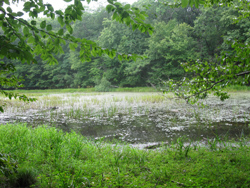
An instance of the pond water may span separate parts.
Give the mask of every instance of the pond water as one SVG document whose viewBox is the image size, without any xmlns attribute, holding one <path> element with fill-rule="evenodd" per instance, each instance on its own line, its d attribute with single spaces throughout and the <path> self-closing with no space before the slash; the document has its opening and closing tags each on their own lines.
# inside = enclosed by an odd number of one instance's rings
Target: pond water
<svg viewBox="0 0 250 188">
<path fill-rule="evenodd" d="M 170 142 L 174 141 L 181 136 L 194 141 L 213 138 L 217 136 L 237 139 L 244 135 L 249 135 L 250 131 L 250 93 L 232 93 L 231 98 L 223 102 L 214 97 L 210 97 L 206 100 L 202 101 L 205 107 L 187 104 L 183 101 L 174 99 L 171 94 L 163 96 L 161 93 L 74 93 L 68 94 L 55 94 L 38 96 L 38 101 L 26 104 L 20 101 L 15 101 L 7 102 L 5 113 L 0 114 L 0 124 L 19 122 L 24 122 L 34 127 L 45 124 L 63 129 L 65 131 L 69 131 L 73 130 L 82 134 L 82 135 L 96 139 L 118 140 L 134 144 L 145 144 L 166 142 Z"/>
</svg>

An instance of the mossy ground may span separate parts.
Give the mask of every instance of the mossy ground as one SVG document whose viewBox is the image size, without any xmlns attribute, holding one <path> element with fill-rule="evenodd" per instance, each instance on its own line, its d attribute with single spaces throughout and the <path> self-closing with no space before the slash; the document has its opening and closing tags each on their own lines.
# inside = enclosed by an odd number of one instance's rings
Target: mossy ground
<svg viewBox="0 0 250 188">
<path fill-rule="evenodd" d="M 26 181 L 32 182 L 33 187 L 49 187 L 53 188 L 60 187 L 145 187 L 250 187 L 250 149 L 247 145 L 248 140 L 244 139 L 236 143 L 228 141 L 223 143 L 219 138 L 209 143 L 209 147 L 193 145 L 184 145 L 184 140 L 180 138 L 176 144 L 167 145 L 158 150 L 141 150 L 132 148 L 128 145 L 116 144 L 109 144 L 99 141 L 89 140 L 75 132 L 67 133 L 58 130 L 52 127 L 42 126 L 33 128 L 20 124 L 10 125 L 0 125 L 0 153 L 10 154 L 8 155 L 17 162 L 17 172 L 7 176 L 0 173 L 0 187 L 11 187 L 14 185 L 21 186 L 20 182 L 24 185 Z"/>
</svg>

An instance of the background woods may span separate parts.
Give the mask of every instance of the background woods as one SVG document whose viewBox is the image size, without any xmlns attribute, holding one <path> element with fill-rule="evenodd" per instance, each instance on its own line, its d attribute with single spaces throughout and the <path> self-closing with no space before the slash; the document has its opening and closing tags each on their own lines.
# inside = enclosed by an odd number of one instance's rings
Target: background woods
<svg viewBox="0 0 250 188">
<path fill-rule="evenodd" d="M 129 27 L 112 19 L 106 8 L 102 7 L 95 10 L 86 9 L 81 16 L 81 20 L 77 20 L 70 25 L 74 31 L 73 35 L 75 38 L 86 39 L 94 41 L 103 48 L 112 49 L 117 49 L 117 53 L 131 54 L 133 53 L 147 56 L 147 59 L 139 59 L 136 61 L 125 61 L 116 57 L 112 59 L 107 55 L 93 57 L 87 61 L 82 61 L 80 54 L 81 48 L 73 46 L 68 42 L 60 48 L 65 52 L 60 54 L 52 53 L 58 64 L 49 65 L 39 54 L 33 58 L 37 61 L 29 64 L 24 64 L 16 60 L 4 58 L 2 59 L 6 64 L 11 63 L 15 66 L 16 71 L 10 73 L 7 75 L 25 79 L 21 82 L 26 89 L 61 88 L 93 87 L 100 84 L 102 78 L 107 79 L 112 85 L 119 86 L 133 87 L 150 85 L 150 83 L 157 84 L 162 80 L 172 79 L 176 80 L 180 80 L 185 74 L 184 68 L 179 64 L 199 59 L 202 61 L 215 61 L 216 57 L 224 53 L 234 53 L 228 41 L 235 39 L 243 41 L 248 41 L 249 35 L 249 18 L 242 19 L 238 22 L 234 22 L 232 18 L 239 16 L 237 10 L 233 7 L 222 7 L 216 6 L 195 8 L 194 6 L 185 8 L 171 8 L 161 3 L 150 0 L 140 0 L 132 5 L 149 14 L 144 23 L 150 23 L 154 28 L 154 32 L 151 36 L 147 33 L 142 33 L 138 30 L 134 31 Z M 51 20 L 51 18 L 37 18 L 36 21 L 39 24 L 46 21 L 47 25 L 52 25 L 53 31 L 56 32 L 61 28 L 57 20 Z M 2 85 L 3 89 L 8 87 Z M 1 29 L 0 33 L 4 33 Z M 69 49 L 75 49 L 75 51 Z"/>
</svg>

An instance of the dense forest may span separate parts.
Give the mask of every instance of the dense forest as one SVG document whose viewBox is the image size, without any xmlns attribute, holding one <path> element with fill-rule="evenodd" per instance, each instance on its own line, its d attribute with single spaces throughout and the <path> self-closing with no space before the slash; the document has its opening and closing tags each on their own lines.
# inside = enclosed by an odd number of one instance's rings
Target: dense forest
<svg viewBox="0 0 250 188">
<path fill-rule="evenodd" d="M 194 61 L 198 59 L 202 61 L 216 61 L 216 57 L 226 53 L 233 53 L 231 46 L 231 40 L 236 39 L 243 42 L 247 42 L 249 37 L 249 20 L 245 19 L 235 22 L 233 18 L 237 16 L 238 12 L 233 7 L 221 7 L 214 5 L 213 7 L 201 8 L 190 7 L 186 8 L 171 8 L 161 3 L 150 0 L 140 0 L 132 5 L 147 12 L 148 16 L 146 22 L 154 26 L 154 33 L 151 35 L 140 32 L 117 22 L 111 19 L 111 14 L 108 13 L 105 7 L 101 7 L 95 10 L 89 10 L 84 12 L 82 20 L 71 24 L 74 31 L 74 36 L 78 38 L 85 38 L 94 41 L 103 48 L 114 49 L 121 53 L 132 54 L 139 54 L 148 58 L 135 61 L 125 61 L 116 57 L 112 59 L 106 55 L 91 57 L 90 61 L 82 62 L 79 57 L 80 50 L 73 45 L 65 44 L 62 48 L 65 53 L 61 54 L 53 54 L 59 63 L 57 64 L 49 64 L 37 56 L 36 59 L 38 63 L 30 64 L 22 63 L 17 60 L 4 59 L 5 64 L 11 61 L 14 63 L 16 70 L 13 74 L 17 77 L 25 79 L 21 82 L 26 89 L 64 88 L 73 88 L 94 87 L 102 81 L 107 82 L 116 87 L 132 87 L 154 85 L 170 78 L 176 80 L 182 78 L 185 72 L 181 64 L 190 61 Z M 51 24 L 55 31 L 61 29 L 60 25 L 56 20 L 52 20 L 48 18 L 40 18 L 36 21 L 40 23 L 46 20 L 47 24 Z"/>
</svg>

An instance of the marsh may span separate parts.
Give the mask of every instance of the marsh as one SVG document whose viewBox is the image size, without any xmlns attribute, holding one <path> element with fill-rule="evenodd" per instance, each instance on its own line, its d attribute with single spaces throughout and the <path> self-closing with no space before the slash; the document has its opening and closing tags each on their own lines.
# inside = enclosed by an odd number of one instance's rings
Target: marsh
<svg viewBox="0 0 250 188">
<path fill-rule="evenodd" d="M 2 101 L 6 101 L 5 112 L 0 115 L 0 123 L 4 124 L 6 123 L 23 122 L 34 127 L 43 124 L 59 128 L 65 131 L 75 130 L 85 136 L 95 139 L 102 139 L 124 141 L 130 143 L 141 143 L 139 144 L 152 143 L 169 142 L 174 141 L 181 136 L 195 140 L 202 140 L 218 136 L 230 139 L 237 139 L 244 135 L 248 135 L 250 132 L 249 122 L 250 118 L 250 92 L 241 92 L 231 93 L 231 98 L 223 102 L 212 96 L 203 101 L 203 106 L 197 104 L 193 105 L 188 104 L 184 101 L 176 99 L 172 94 L 165 95 L 156 92 L 148 93 L 125 92 L 101 93 L 87 93 L 75 92 L 77 93 L 43 94 L 27 94 L 37 98 L 38 100 L 29 104 L 18 100 L 9 100 L 2 98 Z"/>
</svg>

